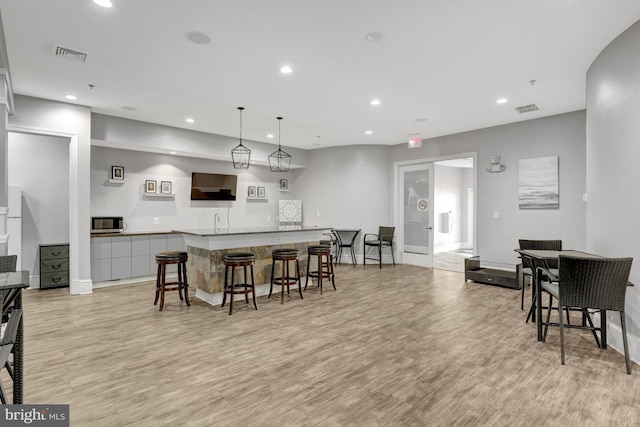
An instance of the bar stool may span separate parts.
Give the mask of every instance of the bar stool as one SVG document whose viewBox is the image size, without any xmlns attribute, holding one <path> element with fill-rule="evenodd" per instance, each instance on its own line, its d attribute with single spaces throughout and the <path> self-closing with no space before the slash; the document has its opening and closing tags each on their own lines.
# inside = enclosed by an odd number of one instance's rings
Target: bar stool
<svg viewBox="0 0 640 427">
<path fill-rule="evenodd" d="M 337 290 L 335 285 L 333 264 L 331 256 L 331 247 L 327 245 L 312 245 L 308 247 L 308 257 L 306 278 L 305 285 L 305 289 L 306 291 L 309 277 L 316 277 L 318 281 L 318 285 L 320 288 L 320 294 L 323 295 L 323 278 L 331 279 L 334 290 Z M 313 256 L 317 256 L 317 260 L 318 270 L 310 271 L 311 260 Z"/>
<path fill-rule="evenodd" d="M 169 251 L 167 252 L 161 252 L 155 255 L 155 259 L 158 266 L 157 274 L 156 289 L 154 304 L 155 306 L 160 298 L 159 311 L 163 311 L 164 303 L 164 297 L 165 291 L 173 291 L 177 290 L 179 294 L 180 300 L 184 300 L 189 307 L 190 303 L 188 296 L 188 288 L 186 264 L 188 257 L 187 252 L 179 251 Z M 177 282 L 166 282 L 166 265 L 177 264 L 178 272 L 178 277 Z M 182 293 L 184 289 L 184 299 Z"/>
<path fill-rule="evenodd" d="M 221 307 L 225 305 L 227 294 L 230 294 L 229 316 L 232 314 L 233 306 L 234 294 L 244 294 L 246 303 L 249 304 L 248 294 L 252 292 L 252 297 L 255 309 L 258 309 L 256 300 L 253 267 L 255 263 L 255 255 L 252 253 L 231 253 L 223 256 L 223 261 L 225 265 L 225 278 L 223 299 Z M 244 273 L 244 283 L 235 283 L 235 267 L 243 267 Z M 247 283 L 247 267 L 250 267 L 251 275 L 251 283 Z M 228 283 L 228 272 L 230 266 L 231 268 L 231 281 Z M 243 287 L 238 289 L 238 286 Z"/>
<path fill-rule="evenodd" d="M 272 252 L 272 262 L 270 288 L 268 299 L 271 297 L 274 284 L 281 286 L 281 305 L 284 301 L 284 289 L 287 288 L 287 294 L 289 294 L 290 286 L 297 284 L 301 299 L 303 299 L 300 277 L 299 260 L 299 250 L 295 249 L 274 249 Z M 276 261 L 281 261 L 281 273 L 280 277 L 275 277 L 275 267 Z M 295 276 L 291 276 L 289 266 L 289 261 L 295 261 Z"/>
</svg>

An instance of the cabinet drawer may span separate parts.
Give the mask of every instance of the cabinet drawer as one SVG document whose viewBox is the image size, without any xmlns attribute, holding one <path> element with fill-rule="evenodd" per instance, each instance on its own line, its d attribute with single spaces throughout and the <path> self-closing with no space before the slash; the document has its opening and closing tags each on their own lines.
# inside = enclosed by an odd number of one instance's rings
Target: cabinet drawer
<svg viewBox="0 0 640 427">
<path fill-rule="evenodd" d="M 40 273 L 52 273 L 65 271 L 69 271 L 69 259 L 67 258 L 65 259 L 47 259 L 41 260 L 40 269 Z"/>
<path fill-rule="evenodd" d="M 69 281 L 69 275 L 67 270 L 63 272 L 45 273 L 40 275 L 40 284 L 41 288 L 49 287 L 54 286 L 59 286 L 68 285 Z"/>
<path fill-rule="evenodd" d="M 69 245 L 55 245 L 51 246 L 40 246 L 40 254 L 41 260 L 50 259 L 54 259 L 69 258 Z"/>
</svg>

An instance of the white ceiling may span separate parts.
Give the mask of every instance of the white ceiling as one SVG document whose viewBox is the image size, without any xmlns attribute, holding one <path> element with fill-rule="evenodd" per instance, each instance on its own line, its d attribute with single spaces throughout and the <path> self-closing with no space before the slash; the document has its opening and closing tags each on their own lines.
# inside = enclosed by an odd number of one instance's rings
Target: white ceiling
<svg viewBox="0 0 640 427">
<path fill-rule="evenodd" d="M 14 93 L 90 106 L 93 112 L 231 136 L 239 136 L 238 106 L 244 106 L 243 138 L 277 143 L 278 126 L 276 116 L 282 116 L 282 145 L 308 149 L 331 146 L 361 144 L 399 144 L 418 132 L 427 138 L 577 110 L 585 108 L 585 76 L 589 66 L 606 45 L 640 18 L 640 0 L 197 0 L 114 0 L 112 9 L 100 8 L 90 0 L 0 0 Z M 89 53 L 85 63 L 52 55 L 54 44 Z M 195 44 L 185 36 L 193 31 L 205 34 L 212 40 L 207 44 Z M 515 107 L 536 103 L 542 110 L 520 115 Z M 379 42 L 366 41 L 365 34 L 377 31 L 384 36 Z M 285 76 L 278 71 L 283 64 L 291 65 L 293 73 Z M 78 101 L 65 101 L 64 94 L 76 94 Z M 507 104 L 495 104 L 498 97 L 508 97 Z M 375 97 L 382 102 L 377 108 L 369 104 Z M 194 124 L 185 123 L 186 116 L 196 119 Z"/>
</svg>

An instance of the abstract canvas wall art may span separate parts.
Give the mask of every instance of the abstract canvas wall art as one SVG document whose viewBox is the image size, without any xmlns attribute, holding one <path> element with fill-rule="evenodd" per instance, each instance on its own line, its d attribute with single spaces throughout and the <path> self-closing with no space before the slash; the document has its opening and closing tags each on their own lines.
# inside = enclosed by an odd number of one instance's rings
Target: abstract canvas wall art
<svg viewBox="0 0 640 427">
<path fill-rule="evenodd" d="M 520 209 L 559 209 L 559 160 L 558 156 L 550 156 L 530 159 L 521 159 L 519 162 L 519 205 Z"/>
</svg>

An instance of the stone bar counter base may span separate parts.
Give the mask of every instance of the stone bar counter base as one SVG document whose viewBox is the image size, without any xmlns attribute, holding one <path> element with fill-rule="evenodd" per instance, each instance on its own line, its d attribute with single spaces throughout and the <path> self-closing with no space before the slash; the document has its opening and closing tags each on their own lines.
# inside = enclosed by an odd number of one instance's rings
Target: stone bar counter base
<svg viewBox="0 0 640 427">
<path fill-rule="evenodd" d="M 188 246 L 188 263 L 187 268 L 189 285 L 210 294 L 221 294 L 224 288 L 225 270 L 223 258 L 228 253 L 252 252 L 257 256 L 254 267 L 254 279 L 256 284 L 269 284 L 271 279 L 272 252 L 274 249 L 291 248 L 298 249 L 300 253 L 300 270 L 302 275 L 306 271 L 307 255 L 307 246 L 318 244 L 317 241 L 297 243 L 278 245 L 245 247 L 241 248 L 225 249 L 214 251 Z M 243 273 L 239 273 L 237 269 L 235 276 L 243 277 Z M 250 275 L 250 269 L 247 270 Z"/>
<path fill-rule="evenodd" d="M 301 274 L 305 274 L 307 263 L 307 246 L 318 244 L 326 229 L 316 227 L 294 226 L 279 226 L 277 227 L 254 227 L 227 229 L 214 229 L 173 230 L 183 235 L 187 248 L 188 255 L 187 270 L 187 276 L 190 287 L 196 289 L 196 297 L 213 305 L 218 305 L 222 304 L 225 276 L 225 269 L 223 258 L 226 254 L 248 252 L 255 254 L 256 258 L 253 268 L 256 296 L 268 295 L 271 277 L 272 253 L 273 249 L 294 248 L 299 250 Z M 240 283 L 244 276 L 242 270 L 236 269 L 236 283 Z M 251 268 L 247 268 L 249 275 Z"/>
</svg>

